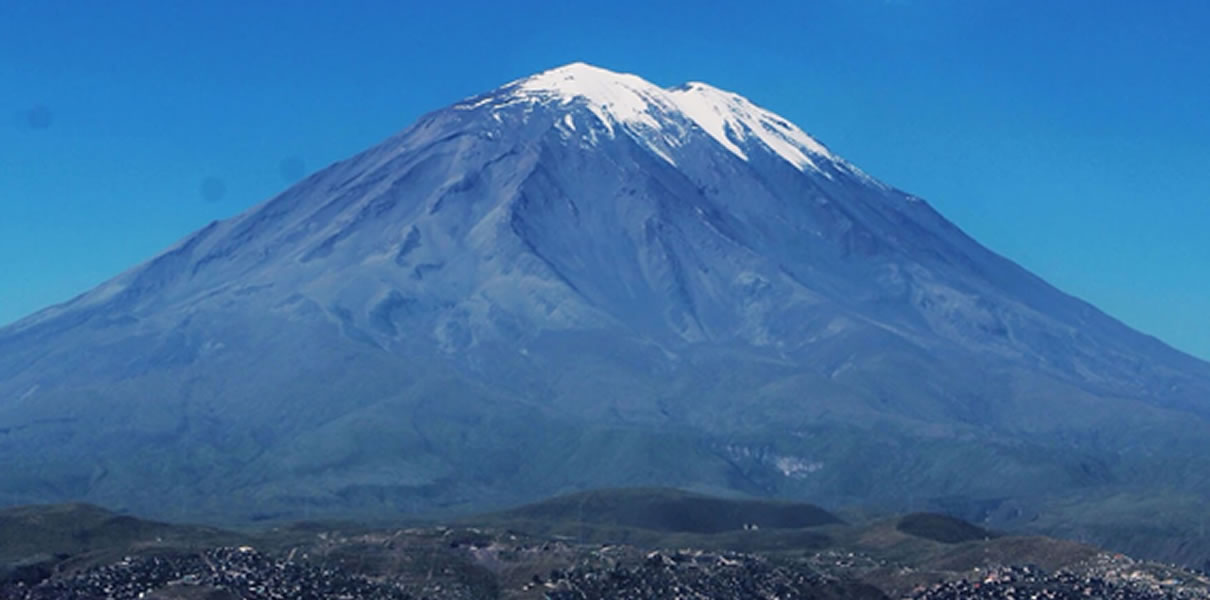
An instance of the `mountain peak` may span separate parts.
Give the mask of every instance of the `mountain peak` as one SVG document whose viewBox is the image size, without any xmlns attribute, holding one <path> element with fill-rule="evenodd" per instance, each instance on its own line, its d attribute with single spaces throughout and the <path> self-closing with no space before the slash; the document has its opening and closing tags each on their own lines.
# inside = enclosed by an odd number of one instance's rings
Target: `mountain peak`
<svg viewBox="0 0 1210 600">
<path fill-rule="evenodd" d="M 674 109 L 662 89 L 636 75 L 618 73 L 581 62 L 576 62 L 525 78 L 507 86 L 515 98 L 535 100 L 554 100 L 559 104 L 569 104 L 578 100 L 583 102 L 601 121 L 612 135 L 615 125 L 636 125 L 641 124 L 653 129 L 661 129 L 662 125 L 655 117 L 660 113 Z"/>
<path fill-rule="evenodd" d="M 617 72 L 583 62 L 575 62 L 547 70 L 520 80 L 521 88 L 529 90 L 562 93 L 573 96 L 604 87 L 643 88 L 655 88 L 655 85 L 634 74 Z"/>
<path fill-rule="evenodd" d="M 666 89 L 636 77 L 576 63 L 513 82 L 431 114 L 373 148 L 326 168 L 240 215 L 214 223 L 77 299 L 0 330 L 0 504 L 83 500 L 169 514 L 176 505 L 219 520 L 419 513 L 492 502 L 519 503 L 563 489 L 656 483 L 786 497 L 910 505 L 913 497 L 996 518 L 1062 522 L 1079 493 L 1163 495 L 1175 511 L 1210 493 L 1203 450 L 1210 447 L 1210 367 L 1125 327 L 981 246 L 928 206 L 862 175 L 788 121 L 736 94 L 697 82 Z"/>
<path fill-rule="evenodd" d="M 746 147 L 753 143 L 762 145 L 800 170 L 821 170 L 817 158 L 840 162 L 827 148 L 785 118 L 758 106 L 741 95 L 696 81 L 669 88 L 662 88 L 636 75 L 616 72 L 582 62 L 574 62 L 504 85 L 509 101 L 553 101 L 559 105 L 582 103 L 598 118 L 612 136 L 617 126 L 634 133 L 636 129 L 657 132 L 661 140 L 681 137 L 687 130 L 682 125 L 694 126 L 707 134 L 734 155 L 746 161 L 750 158 Z M 663 142 L 657 144 L 660 156 L 667 156 Z"/>
</svg>

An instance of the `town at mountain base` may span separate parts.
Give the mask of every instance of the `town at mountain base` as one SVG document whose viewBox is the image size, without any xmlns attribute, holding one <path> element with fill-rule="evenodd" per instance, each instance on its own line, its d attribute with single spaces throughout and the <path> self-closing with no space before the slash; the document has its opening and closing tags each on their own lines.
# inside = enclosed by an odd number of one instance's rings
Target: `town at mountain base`
<svg viewBox="0 0 1210 600">
<path fill-rule="evenodd" d="M 454 522 L 371 527 L 333 523 L 291 523 L 242 533 L 144 521 L 82 505 L 25 507 L 0 511 L 0 531 L 22 535 L 0 537 L 0 596 L 16 600 L 110 598 L 116 600 L 323 598 L 403 600 L 521 599 L 804 599 L 1111 598 L 1123 600 L 1210 599 L 1210 577 L 1198 571 L 1138 560 L 1080 544 L 1045 538 L 1002 535 L 941 515 L 918 514 L 849 522 L 809 504 L 715 498 L 665 489 L 597 490 Z M 569 507 L 585 506 L 582 518 Z"/>
<path fill-rule="evenodd" d="M 877 181 L 786 120 L 737 95 L 698 82 L 665 89 L 633 76 L 575 63 L 515 82 L 429 114 L 383 143 L 325 169 L 236 217 L 210 224 L 159 255 L 76 298 L 0 329 L 0 503 L 13 504 L 78 500 L 162 518 L 234 523 L 297 518 L 465 514 L 587 488 L 660 484 L 714 493 L 807 500 L 826 506 L 945 512 L 992 527 L 1057 533 L 1145 556 L 1192 562 L 1210 550 L 1202 508 L 1210 489 L 1210 366 L 1135 331 L 979 245 L 918 198 Z"/>
</svg>

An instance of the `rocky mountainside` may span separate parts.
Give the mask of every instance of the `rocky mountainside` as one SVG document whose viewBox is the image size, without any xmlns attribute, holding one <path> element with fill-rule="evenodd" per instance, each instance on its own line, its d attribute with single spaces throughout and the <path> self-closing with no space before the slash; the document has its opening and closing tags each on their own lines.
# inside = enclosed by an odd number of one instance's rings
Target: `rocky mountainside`
<svg viewBox="0 0 1210 600">
<path fill-rule="evenodd" d="M 709 491 L 809 500 L 822 504 L 941 510 L 994 525 L 1046 523 L 1058 514 L 1079 538 L 1147 541 L 1146 552 L 1178 557 L 1193 550 L 1185 532 L 1148 522 L 1155 511 L 1197 506 L 1210 490 L 1210 367 L 1112 319 L 976 243 L 921 200 L 870 177 L 782 118 L 735 94 L 695 82 L 666 90 L 633 76 L 574 63 L 511 83 L 432 113 L 381 144 L 312 176 L 239 216 L 215 223 L 80 297 L 0 329 L 0 456 L 0 503 L 83 500 L 155 515 L 238 521 L 309 516 L 452 512 L 500 506 L 581 488 L 659 483 Z"/>
</svg>

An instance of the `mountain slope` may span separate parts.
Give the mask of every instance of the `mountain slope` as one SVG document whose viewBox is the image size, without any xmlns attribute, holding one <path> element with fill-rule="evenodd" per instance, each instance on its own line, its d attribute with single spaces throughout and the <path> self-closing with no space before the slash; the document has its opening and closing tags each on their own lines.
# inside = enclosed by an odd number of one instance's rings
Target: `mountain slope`
<svg viewBox="0 0 1210 600">
<path fill-rule="evenodd" d="M 1055 506 L 1123 491 L 1195 496 L 1210 493 L 1210 366 L 1134 331 L 980 246 L 918 198 L 877 182 L 780 117 L 738 96 L 697 82 L 666 90 L 632 76 L 575 63 L 528 78 L 424 116 L 410 128 L 233 218 L 211 224 L 157 256 L 64 305 L 52 307 L 0 330 L 0 454 L 0 501 L 11 503 L 75 499 L 158 514 L 244 520 L 314 514 L 452 511 L 514 504 L 552 493 L 594 487 L 654 484 L 847 504 L 940 509 L 998 524 L 1025 522 Z"/>
</svg>

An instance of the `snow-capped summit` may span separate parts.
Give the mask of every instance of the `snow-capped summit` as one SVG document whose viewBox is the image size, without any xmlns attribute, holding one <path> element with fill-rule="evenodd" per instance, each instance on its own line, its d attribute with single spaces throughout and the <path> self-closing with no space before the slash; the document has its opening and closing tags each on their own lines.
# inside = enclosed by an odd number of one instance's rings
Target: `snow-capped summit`
<svg viewBox="0 0 1210 600">
<path fill-rule="evenodd" d="M 692 82 L 665 89 L 632 74 L 615 72 L 581 62 L 576 62 L 506 84 L 502 95 L 463 102 L 462 107 L 471 108 L 490 102 L 503 106 L 517 101 L 552 102 L 563 105 L 580 102 L 597 117 L 611 136 L 618 127 L 647 144 L 658 154 L 671 162 L 675 147 L 683 144 L 687 131 L 694 127 L 708 135 L 737 157 L 748 160 L 744 145 L 755 142 L 800 169 L 820 170 L 817 160 L 840 162 L 827 148 L 786 119 L 753 103 L 742 96 L 699 82 Z"/>
<path fill-rule="evenodd" d="M 635 75 L 618 73 L 581 62 L 576 62 L 515 81 L 502 87 L 519 96 L 543 98 L 552 97 L 565 102 L 582 99 L 595 109 L 599 109 L 613 122 L 625 122 L 649 113 L 654 108 L 669 109 L 663 89 Z"/>
</svg>

